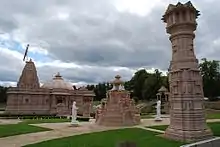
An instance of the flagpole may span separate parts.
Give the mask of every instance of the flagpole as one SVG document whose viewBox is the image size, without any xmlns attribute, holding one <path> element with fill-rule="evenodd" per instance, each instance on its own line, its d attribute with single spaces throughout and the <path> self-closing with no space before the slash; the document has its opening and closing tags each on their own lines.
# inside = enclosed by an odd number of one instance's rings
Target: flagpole
<svg viewBox="0 0 220 147">
<path fill-rule="evenodd" d="M 30 44 L 27 44 L 26 49 L 24 55 L 23 60 L 24 62 L 27 56 L 29 45 Z"/>
</svg>

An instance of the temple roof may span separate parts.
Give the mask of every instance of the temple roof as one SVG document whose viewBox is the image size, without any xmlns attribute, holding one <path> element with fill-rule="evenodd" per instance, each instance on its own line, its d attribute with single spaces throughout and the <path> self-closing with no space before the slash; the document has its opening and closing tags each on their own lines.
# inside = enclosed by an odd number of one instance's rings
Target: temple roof
<svg viewBox="0 0 220 147">
<path fill-rule="evenodd" d="M 70 90 L 74 90 L 73 87 L 74 86 L 70 83 L 65 81 L 64 80 L 60 74 L 59 72 L 58 72 L 51 81 L 45 83 L 41 86 L 42 88 L 53 89 L 61 89 Z"/>
<path fill-rule="evenodd" d="M 115 78 L 114 82 L 113 80 L 112 83 L 114 85 L 119 85 L 123 84 L 123 81 L 119 79 L 122 77 L 120 75 L 116 75 Z"/>
<path fill-rule="evenodd" d="M 168 91 L 167 88 L 164 87 L 164 86 L 160 86 L 162 87 L 157 91 L 160 92 L 167 92 Z"/>
<path fill-rule="evenodd" d="M 176 5 L 170 4 L 169 5 L 165 13 L 162 18 L 163 21 L 166 22 L 165 17 L 165 16 L 171 12 L 181 9 L 190 9 L 194 11 L 195 11 L 196 18 L 200 15 L 198 10 L 196 10 L 196 8 L 192 5 L 191 1 L 186 2 L 185 4 L 183 4 L 180 2 L 179 1 Z"/>
<path fill-rule="evenodd" d="M 40 86 L 38 77 L 36 68 L 34 63 L 31 59 L 28 61 L 26 61 L 26 63 L 24 67 L 18 82 L 17 85 L 17 87 L 22 88 L 29 88 L 27 89 L 39 88 Z"/>
</svg>

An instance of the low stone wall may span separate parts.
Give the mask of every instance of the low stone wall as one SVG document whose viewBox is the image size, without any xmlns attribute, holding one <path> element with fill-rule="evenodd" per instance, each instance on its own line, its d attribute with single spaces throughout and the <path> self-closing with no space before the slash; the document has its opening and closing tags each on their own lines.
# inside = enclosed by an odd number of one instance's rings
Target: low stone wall
<svg viewBox="0 0 220 147">
<path fill-rule="evenodd" d="M 204 105 L 205 103 L 205 106 L 206 109 L 211 109 L 220 110 L 220 101 L 211 102 L 209 101 L 205 101 Z"/>
<path fill-rule="evenodd" d="M 207 114 L 220 113 L 220 110 L 210 109 L 206 109 L 206 112 Z"/>
<path fill-rule="evenodd" d="M 198 142 L 186 145 L 183 145 L 179 147 L 220 147 L 220 137 L 216 137 L 216 138 L 211 139 Z"/>
</svg>

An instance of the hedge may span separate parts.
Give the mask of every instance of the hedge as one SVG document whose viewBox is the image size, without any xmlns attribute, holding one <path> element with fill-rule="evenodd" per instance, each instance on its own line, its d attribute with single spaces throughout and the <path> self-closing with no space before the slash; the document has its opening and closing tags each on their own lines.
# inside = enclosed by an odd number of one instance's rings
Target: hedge
<svg viewBox="0 0 220 147">
<path fill-rule="evenodd" d="M 7 114 L 0 114 L 0 118 L 9 119 L 19 119 L 17 118 L 22 119 L 67 119 L 67 116 L 63 116 L 49 115 L 23 115 Z M 77 116 L 77 120 L 80 121 L 89 121 L 90 118 L 89 117 Z M 68 118 L 71 119 L 71 117 Z"/>
</svg>

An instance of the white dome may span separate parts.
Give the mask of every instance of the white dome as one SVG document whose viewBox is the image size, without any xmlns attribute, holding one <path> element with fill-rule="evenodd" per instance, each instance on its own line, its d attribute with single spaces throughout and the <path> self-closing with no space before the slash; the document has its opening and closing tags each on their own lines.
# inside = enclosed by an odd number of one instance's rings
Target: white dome
<svg viewBox="0 0 220 147">
<path fill-rule="evenodd" d="M 53 79 L 52 80 L 52 81 L 47 82 L 42 85 L 41 88 L 54 89 L 63 89 L 70 90 L 74 90 L 73 87 L 74 86 L 70 83 L 64 81 L 62 77 L 58 72 Z"/>
</svg>

